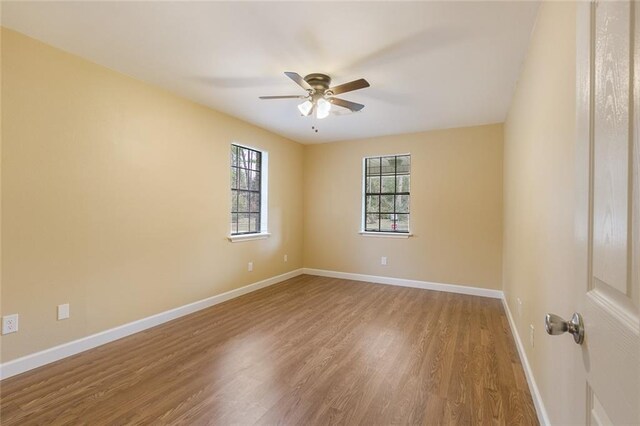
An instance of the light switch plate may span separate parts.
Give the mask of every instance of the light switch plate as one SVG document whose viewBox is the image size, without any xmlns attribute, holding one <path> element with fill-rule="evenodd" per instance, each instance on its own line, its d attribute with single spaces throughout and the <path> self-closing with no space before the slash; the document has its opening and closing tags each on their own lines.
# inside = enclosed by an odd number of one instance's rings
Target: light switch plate
<svg viewBox="0 0 640 426">
<path fill-rule="evenodd" d="M 70 317 L 70 308 L 68 303 L 64 304 L 58 305 L 57 309 L 58 315 L 58 320 L 62 320 L 66 319 Z"/>
<path fill-rule="evenodd" d="M 533 345 L 535 344 L 534 337 L 535 332 L 535 328 L 533 324 L 530 324 L 530 344 L 532 348 L 536 346 Z"/>
</svg>

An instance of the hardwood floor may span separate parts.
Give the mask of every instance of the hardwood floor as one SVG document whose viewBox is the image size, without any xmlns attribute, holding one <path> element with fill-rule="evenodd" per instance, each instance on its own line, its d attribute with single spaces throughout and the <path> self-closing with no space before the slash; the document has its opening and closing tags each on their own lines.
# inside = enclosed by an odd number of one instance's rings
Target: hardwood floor
<svg viewBox="0 0 640 426">
<path fill-rule="evenodd" d="M 1 382 L 1 421 L 3 425 L 48 424 L 342 424 L 538 424 L 528 387 L 500 300 L 304 275 Z"/>
</svg>

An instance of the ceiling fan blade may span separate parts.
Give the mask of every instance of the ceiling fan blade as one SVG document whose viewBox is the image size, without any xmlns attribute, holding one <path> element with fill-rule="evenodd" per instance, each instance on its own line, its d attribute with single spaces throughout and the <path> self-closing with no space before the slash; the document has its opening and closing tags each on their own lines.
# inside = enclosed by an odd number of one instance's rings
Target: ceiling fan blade
<svg viewBox="0 0 640 426">
<path fill-rule="evenodd" d="M 303 99 L 307 98 L 307 96 L 299 95 L 288 95 L 284 96 L 260 96 L 259 99 L 263 99 L 267 100 L 272 99 Z"/>
<path fill-rule="evenodd" d="M 284 72 L 284 74 L 295 82 L 304 89 L 307 90 L 313 90 L 313 89 L 304 79 L 304 78 L 297 73 L 293 72 Z"/>
<path fill-rule="evenodd" d="M 354 112 L 357 112 L 363 109 L 365 105 L 353 102 L 338 98 L 330 98 L 329 101 L 330 102 L 335 105 L 343 107 L 349 109 Z"/>
<path fill-rule="evenodd" d="M 347 83 L 336 86 L 329 89 L 334 95 L 337 94 L 348 92 L 365 88 L 371 85 L 364 79 L 361 79 L 353 81 Z"/>
</svg>

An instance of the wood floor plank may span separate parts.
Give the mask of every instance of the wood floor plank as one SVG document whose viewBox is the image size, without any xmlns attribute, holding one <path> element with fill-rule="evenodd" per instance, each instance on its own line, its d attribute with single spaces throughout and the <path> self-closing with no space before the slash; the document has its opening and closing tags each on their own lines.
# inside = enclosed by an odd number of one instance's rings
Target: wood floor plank
<svg viewBox="0 0 640 426">
<path fill-rule="evenodd" d="M 532 400 L 501 303 L 493 299 L 303 275 L 94 349 L 3 381 L 0 387 L 0 421 L 3 425 L 68 424 L 306 424 L 538 424 Z"/>
</svg>

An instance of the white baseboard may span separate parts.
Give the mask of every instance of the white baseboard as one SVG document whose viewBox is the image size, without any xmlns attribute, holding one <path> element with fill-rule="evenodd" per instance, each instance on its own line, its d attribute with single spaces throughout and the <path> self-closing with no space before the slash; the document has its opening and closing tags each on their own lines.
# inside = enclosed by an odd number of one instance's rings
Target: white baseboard
<svg viewBox="0 0 640 426">
<path fill-rule="evenodd" d="M 503 291 L 497 290 L 459 285 L 438 283 L 423 281 L 359 274 L 333 271 L 305 268 L 303 270 L 304 274 L 368 282 L 374 283 L 408 287 L 447 292 L 470 295 L 502 299 L 503 297 Z"/>
<path fill-rule="evenodd" d="M 135 321 L 101 332 L 35 353 L 10 361 L 0 365 L 0 379 L 4 379 L 79 353 L 133 334 L 189 314 L 246 294 L 303 274 L 303 269 L 298 269 L 236 289 L 169 310 Z"/>
<path fill-rule="evenodd" d="M 519 355 L 533 400 L 539 421 L 542 426 L 550 426 L 551 424 L 540 393 L 534 378 L 532 370 L 525 352 L 523 343 L 519 335 L 519 333 L 508 305 L 505 299 L 503 297 L 502 301 L 517 348 Z"/>
</svg>

